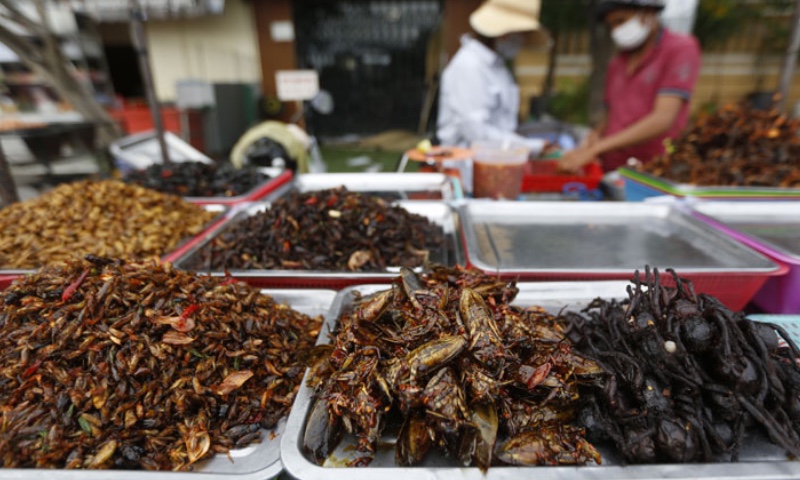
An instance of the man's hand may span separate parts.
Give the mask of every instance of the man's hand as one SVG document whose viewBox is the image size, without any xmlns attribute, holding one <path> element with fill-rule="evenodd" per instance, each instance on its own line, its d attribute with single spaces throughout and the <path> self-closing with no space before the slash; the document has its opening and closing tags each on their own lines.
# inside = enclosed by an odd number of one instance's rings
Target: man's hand
<svg viewBox="0 0 800 480">
<path fill-rule="evenodd" d="M 558 169 L 563 172 L 572 173 L 578 173 L 582 167 L 596 159 L 597 156 L 593 149 L 589 148 L 579 148 L 568 152 L 566 152 L 558 162 Z"/>
</svg>

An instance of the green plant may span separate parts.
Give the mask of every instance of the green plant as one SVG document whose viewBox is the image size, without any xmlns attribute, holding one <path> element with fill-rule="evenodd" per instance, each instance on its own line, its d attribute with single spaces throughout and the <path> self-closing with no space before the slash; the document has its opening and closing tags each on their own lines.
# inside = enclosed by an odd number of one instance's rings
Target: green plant
<svg viewBox="0 0 800 480">
<path fill-rule="evenodd" d="M 755 4 L 738 0 L 701 0 L 698 5 L 694 29 L 694 34 L 704 49 L 721 46 L 735 34 L 740 33 L 745 23 L 760 16 L 764 7 L 763 3 Z"/>
<path fill-rule="evenodd" d="M 589 123 L 588 109 L 587 108 L 589 96 L 589 83 L 587 78 L 578 82 L 570 81 L 564 81 L 550 98 L 547 107 L 547 113 L 559 120 L 567 123 L 585 125 Z"/>
</svg>

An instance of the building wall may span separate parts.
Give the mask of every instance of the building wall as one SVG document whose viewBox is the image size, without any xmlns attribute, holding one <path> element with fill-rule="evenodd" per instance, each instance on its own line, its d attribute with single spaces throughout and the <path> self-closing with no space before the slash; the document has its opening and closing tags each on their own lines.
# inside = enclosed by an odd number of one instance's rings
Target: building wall
<svg viewBox="0 0 800 480">
<path fill-rule="evenodd" d="M 261 82 L 261 70 L 255 23 L 251 4 L 243 0 L 226 0 L 224 15 L 187 20 L 151 21 L 146 25 L 151 62 L 157 94 L 161 101 L 174 101 L 176 81 L 186 79 L 198 79 L 213 82 Z"/>
</svg>

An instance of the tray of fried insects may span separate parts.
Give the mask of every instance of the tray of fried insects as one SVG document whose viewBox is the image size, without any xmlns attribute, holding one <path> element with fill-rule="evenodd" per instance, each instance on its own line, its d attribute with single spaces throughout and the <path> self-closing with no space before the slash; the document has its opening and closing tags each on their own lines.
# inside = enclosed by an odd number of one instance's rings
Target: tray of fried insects
<svg viewBox="0 0 800 480">
<path fill-rule="evenodd" d="M 495 479 L 530 478 L 545 479 L 584 478 L 608 479 L 703 478 L 794 478 L 800 475 L 800 463 L 787 460 L 800 444 L 783 430 L 786 418 L 764 430 L 744 433 L 744 423 L 769 423 L 763 412 L 749 411 L 758 421 L 691 409 L 691 401 L 702 402 L 703 396 L 670 400 L 669 388 L 679 388 L 697 365 L 680 367 L 689 340 L 709 342 L 702 327 L 718 315 L 735 316 L 713 297 L 695 294 L 689 282 L 674 274 L 679 290 L 666 288 L 647 271 L 647 281 L 624 281 L 512 283 L 474 273 L 439 268 L 419 275 L 405 269 L 392 286 L 366 285 L 340 290 L 326 318 L 316 348 L 321 357 L 307 372 L 293 406 L 281 444 L 282 460 L 287 473 L 299 479 L 446 478 Z M 613 359 L 649 349 L 656 360 L 663 355 L 680 354 L 664 362 L 665 382 L 675 382 L 654 395 L 652 372 L 639 376 L 654 360 L 639 365 Z M 653 411 L 609 403 L 609 409 L 622 416 L 612 427 L 590 414 L 601 397 L 640 401 Z M 591 314 L 617 326 L 579 345 L 579 338 L 597 333 L 581 326 Z M 613 343 L 628 334 L 635 335 L 621 342 L 640 342 L 643 346 L 629 346 L 627 351 L 588 354 L 603 341 Z M 680 337 L 668 342 L 654 333 L 662 321 Z M 761 398 L 753 391 L 739 393 L 743 405 Z M 725 390 L 707 379 L 708 394 Z M 626 396 L 634 384 L 644 398 Z M 720 422 L 698 426 L 696 416 Z M 754 342 L 759 333 L 736 334 Z M 524 359 L 522 365 L 503 362 L 510 358 Z M 732 355 L 720 343 L 719 355 Z M 595 436 L 607 427 L 610 437 Z M 662 427 L 647 429 L 648 421 Z M 696 425 L 703 434 L 690 432 Z"/>
<path fill-rule="evenodd" d="M 180 471 L 110 470 L 40 469 L 0 468 L 0 478 L 11 479 L 46 478 L 57 480 L 85 480 L 113 478 L 118 480 L 167 479 L 171 478 L 178 479 L 217 480 L 223 478 L 239 478 L 257 480 L 266 480 L 278 476 L 283 470 L 280 454 L 280 441 L 287 423 L 284 417 L 274 429 L 248 430 L 247 435 L 260 435 L 260 442 L 250 444 L 243 448 L 234 448 L 226 454 L 217 453 L 209 459 L 197 462 L 191 471 Z M 303 290 L 265 289 L 260 292 L 270 296 L 277 302 L 283 304 L 296 311 L 312 317 L 326 315 L 337 292 L 330 290 Z"/>
<path fill-rule="evenodd" d="M 288 246 L 289 238 L 278 240 L 273 227 L 260 221 L 249 230 L 242 227 L 250 221 L 255 223 L 256 217 L 263 218 L 279 203 L 291 197 L 273 202 L 262 202 L 241 206 L 199 242 L 174 261 L 177 268 L 215 276 L 230 275 L 258 287 L 341 288 L 351 285 L 369 283 L 388 283 L 400 272 L 401 265 L 386 264 L 385 268 L 377 270 L 348 269 L 358 257 L 358 252 L 351 253 L 347 264 L 338 269 L 307 268 L 299 263 L 291 268 L 276 265 L 272 268 L 251 267 L 243 268 L 222 263 L 219 259 L 245 255 L 236 251 L 238 244 L 250 243 L 255 251 L 266 250 L 283 262 L 289 262 L 289 255 L 280 254 L 281 244 Z M 427 244 L 423 247 L 412 248 L 403 240 L 396 240 L 404 233 L 400 231 L 390 233 L 391 238 L 381 238 L 379 233 L 369 246 L 374 249 L 393 250 L 395 257 L 407 261 L 413 261 L 418 271 L 427 262 L 452 266 L 465 263 L 457 212 L 447 203 L 439 201 L 405 200 L 384 203 L 386 208 L 398 207 L 406 212 L 401 215 L 411 215 L 404 221 L 406 226 L 421 221 L 427 224 L 423 233 L 416 236 Z M 299 223 L 307 215 L 297 208 L 307 208 L 306 201 L 292 203 L 291 210 L 284 211 L 287 216 L 294 215 Z M 319 259 L 325 256 L 320 246 L 317 251 L 305 247 L 303 253 L 291 251 L 299 257 Z M 250 235 L 255 229 L 264 231 L 268 241 L 264 242 L 263 237 L 254 242 L 241 240 L 244 235 Z M 323 215 L 325 222 L 336 213 L 336 219 L 344 220 L 345 214 L 332 210 Z M 326 230 L 315 237 L 322 244 L 333 241 L 325 236 L 331 232 Z M 324 190 L 324 194 L 336 197 L 338 189 Z M 283 218 L 283 212 L 274 212 L 278 217 Z M 301 198 L 315 194 L 317 190 L 313 191 Z M 371 214 L 380 216 L 384 213 Z"/>
<path fill-rule="evenodd" d="M 167 261 L 171 261 L 177 258 L 190 249 L 205 237 L 209 233 L 213 231 L 217 226 L 222 224 L 229 214 L 233 214 L 234 211 L 232 205 L 216 204 L 204 204 L 197 206 L 208 212 L 215 214 L 209 222 L 208 221 L 202 231 L 196 235 L 185 238 L 173 248 L 161 256 L 162 260 Z M 35 273 L 36 269 L 0 269 L 0 277 L 8 277 L 13 279 L 21 275 L 27 275 Z"/>
<path fill-rule="evenodd" d="M 440 200 L 447 201 L 463 199 L 463 193 L 460 181 L 456 178 L 439 173 L 327 173 L 325 174 L 303 174 L 295 176 L 294 180 L 281 187 L 264 199 L 271 200 L 282 197 L 292 191 L 307 192 L 332 188 L 344 187 L 351 191 L 370 194 L 390 201 L 401 200 Z"/>
</svg>

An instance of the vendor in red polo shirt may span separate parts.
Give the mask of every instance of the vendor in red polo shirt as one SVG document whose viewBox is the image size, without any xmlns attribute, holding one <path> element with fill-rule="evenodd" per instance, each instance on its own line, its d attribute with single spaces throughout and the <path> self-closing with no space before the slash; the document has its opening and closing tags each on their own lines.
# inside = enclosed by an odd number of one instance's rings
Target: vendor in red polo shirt
<svg viewBox="0 0 800 480">
<path fill-rule="evenodd" d="M 658 12 L 664 8 L 664 0 L 600 0 L 598 7 L 598 20 L 605 22 L 620 53 L 612 60 L 607 71 L 605 97 L 606 117 L 591 133 L 579 148 L 565 154 L 558 164 L 562 170 L 572 172 L 597 158 L 601 159 L 604 170 L 609 171 L 625 165 L 631 157 L 646 163 L 664 152 L 664 139 L 677 137 L 685 126 L 689 115 L 689 103 L 700 69 L 700 49 L 697 40 L 691 36 L 679 35 L 664 28 L 659 21 Z"/>
</svg>

